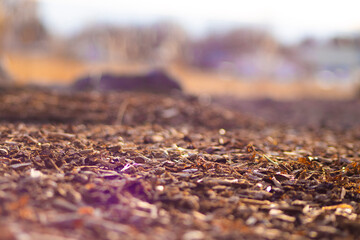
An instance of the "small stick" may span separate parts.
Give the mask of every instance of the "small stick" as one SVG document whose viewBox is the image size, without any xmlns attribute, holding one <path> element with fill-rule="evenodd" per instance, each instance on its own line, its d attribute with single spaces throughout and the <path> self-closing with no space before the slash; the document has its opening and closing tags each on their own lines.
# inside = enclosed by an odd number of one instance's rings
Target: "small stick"
<svg viewBox="0 0 360 240">
<path fill-rule="evenodd" d="M 60 172 L 63 173 L 63 172 L 56 164 L 56 163 L 50 158 L 48 159 L 53 167 Z"/>
<path fill-rule="evenodd" d="M 129 103 L 129 101 L 125 100 L 124 100 L 120 106 L 118 112 L 116 119 L 116 121 L 115 122 L 120 125 L 122 124 L 124 118 L 125 112 Z"/>
<path fill-rule="evenodd" d="M 277 161 L 273 160 L 266 155 L 265 154 L 261 154 L 262 156 L 270 162 L 276 165 L 280 165 L 279 164 Z"/>
</svg>

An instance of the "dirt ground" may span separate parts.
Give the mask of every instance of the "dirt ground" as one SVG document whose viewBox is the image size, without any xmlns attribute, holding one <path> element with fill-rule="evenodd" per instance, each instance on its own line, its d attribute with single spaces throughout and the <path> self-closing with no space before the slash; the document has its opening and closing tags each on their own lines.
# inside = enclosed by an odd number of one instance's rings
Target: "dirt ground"
<svg viewBox="0 0 360 240">
<path fill-rule="evenodd" d="M 181 82 L 186 92 L 198 95 L 223 95 L 232 96 L 244 99 L 250 99 L 269 98 L 283 100 L 305 98 L 328 99 L 352 99 L 357 93 L 357 88 L 350 84 L 321 84 L 314 79 L 298 79 L 295 81 L 274 81 L 271 79 L 244 79 L 226 74 L 206 72 L 180 65 L 173 65 L 166 67 L 169 72 Z M 6 54 L 5 62 L 10 74 L 11 74 L 18 84 L 39 84 L 44 85 L 59 84 L 63 85 L 70 84 L 79 77 L 89 73 L 94 74 L 102 72 L 127 73 L 147 72 L 152 66 L 135 63 L 116 63 L 112 62 L 102 63 L 93 62 L 87 63 L 71 59 L 57 57 L 38 54 L 27 54 L 10 52 Z"/>
<path fill-rule="evenodd" d="M 37 89 L 19 89 L 0 93 L 0 239 L 253 239 L 357 239 L 360 232 L 360 100 L 319 100 L 287 101 L 263 100 L 241 100 L 230 97 L 199 97 L 181 94 L 170 96 L 131 92 L 119 93 L 68 93 Z"/>
</svg>

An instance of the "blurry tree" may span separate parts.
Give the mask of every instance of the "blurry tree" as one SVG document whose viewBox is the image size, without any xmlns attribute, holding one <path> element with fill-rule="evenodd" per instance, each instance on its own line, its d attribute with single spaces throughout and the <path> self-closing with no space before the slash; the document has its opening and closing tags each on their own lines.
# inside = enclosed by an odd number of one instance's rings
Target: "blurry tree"
<svg viewBox="0 0 360 240">
<path fill-rule="evenodd" d="M 10 21 L 10 15 L 8 14 L 6 4 L 4 0 L 0 0 L 0 57 L 3 53 L 3 47 L 4 37 L 6 34 L 7 29 Z"/>
<path fill-rule="evenodd" d="M 202 68 L 215 68 L 222 62 L 230 62 L 242 55 L 247 54 L 254 54 L 257 52 L 262 52 L 266 54 L 272 54 L 277 51 L 278 44 L 272 36 L 266 31 L 259 29 L 238 28 L 222 34 L 216 33 L 208 35 L 204 38 L 190 43 L 188 49 L 187 61 L 193 65 Z"/>
<path fill-rule="evenodd" d="M 3 62 L 4 49 L 4 41 L 10 20 L 10 17 L 7 11 L 6 4 L 4 0 L 0 0 L 0 88 L 9 84 L 10 80 L 10 78 L 6 70 L 5 69 Z"/>
<path fill-rule="evenodd" d="M 1 81 L 0 85 L 7 85 L 10 81 L 10 77 L 6 70 L 6 58 L 4 57 L 6 52 L 11 49 L 20 50 L 33 50 L 37 44 L 47 37 L 47 33 L 45 28 L 38 16 L 37 7 L 37 1 L 21 0 L 0 0 L 0 77 Z"/>
<path fill-rule="evenodd" d="M 1 35 L 0 40 L 2 43 L 2 48 L 6 47 L 23 48 L 31 47 L 35 44 L 39 42 L 47 37 L 47 33 L 46 29 L 43 24 L 40 20 L 38 16 L 37 5 L 37 1 L 17 0 L 0 0 L 0 33 Z"/>
<path fill-rule="evenodd" d="M 124 27 L 105 25 L 93 25 L 85 29 L 68 40 L 69 42 L 67 51 L 76 57 L 87 60 L 105 60 L 129 62 L 145 62 L 152 65 L 160 65 L 179 60 L 181 55 L 183 46 L 186 40 L 186 35 L 184 30 L 176 24 L 163 22 L 147 26 L 134 26 Z"/>
<path fill-rule="evenodd" d="M 306 37 L 302 39 L 298 45 L 301 48 L 311 48 L 315 47 L 320 43 L 313 37 Z"/>
</svg>

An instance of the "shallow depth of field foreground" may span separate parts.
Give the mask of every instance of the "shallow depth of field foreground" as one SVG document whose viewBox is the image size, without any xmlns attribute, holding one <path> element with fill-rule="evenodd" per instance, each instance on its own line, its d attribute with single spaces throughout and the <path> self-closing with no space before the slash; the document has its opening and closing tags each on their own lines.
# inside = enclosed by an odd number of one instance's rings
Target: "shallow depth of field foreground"
<svg viewBox="0 0 360 240">
<path fill-rule="evenodd" d="M 182 94 L 170 96 L 135 92 L 84 92 L 70 93 L 39 89 L 15 89 L 2 92 L 0 96 L 0 215 L 0 239 L 7 239 L 260 239 L 356 239 L 360 228 L 360 177 L 360 102 L 356 100 L 331 101 L 309 100 L 298 101 L 242 100 L 220 97 L 210 99 Z"/>
<path fill-rule="evenodd" d="M 190 1 L 141 0 L 121 1 L 110 0 L 74 1 L 48 0 L 0 0 L 0 240 L 253 240 L 360 239 L 360 18 L 357 0 L 310 1 L 262 0 Z"/>
</svg>

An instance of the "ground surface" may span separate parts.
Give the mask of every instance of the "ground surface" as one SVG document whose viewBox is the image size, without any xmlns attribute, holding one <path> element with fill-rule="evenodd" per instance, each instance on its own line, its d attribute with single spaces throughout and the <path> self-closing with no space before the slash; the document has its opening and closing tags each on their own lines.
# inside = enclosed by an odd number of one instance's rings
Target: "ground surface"
<svg viewBox="0 0 360 240">
<path fill-rule="evenodd" d="M 205 94 L 216 95 L 229 95 L 245 99 L 255 99 L 267 97 L 278 99 L 296 99 L 300 98 L 333 99 L 348 99 L 358 94 L 358 87 L 354 82 L 353 84 L 342 82 L 321 81 L 314 79 L 298 79 L 288 80 L 284 79 L 279 81 L 265 78 L 245 79 L 238 76 L 222 73 L 201 71 L 190 67 L 176 64 L 165 67 L 169 72 L 180 81 L 187 93 L 201 95 Z M 105 62 L 107 63 L 95 62 L 82 62 L 78 60 L 62 57 L 43 54 L 24 54 L 24 52 L 18 53 L 10 52 L 6 54 L 5 64 L 10 75 L 15 79 L 18 84 L 70 84 L 80 76 L 90 74 L 98 74 L 102 72 L 109 72 L 123 74 L 145 72 L 151 70 L 151 66 L 145 64 L 133 63 Z"/>
<path fill-rule="evenodd" d="M 90 93 L 64 94 L 35 90 L 29 91 L 18 90 L 10 92 L 2 92 L 0 96 L 0 239 L 229 239 L 355 239 L 360 233 L 360 121 L 360 101 L 313 101 L 277 102 L 268 100 L 248 101 L 220 98 L 214 99 L 179 96 L 172 97 L 130 93 L 108 94 Z"/>
</svg>

